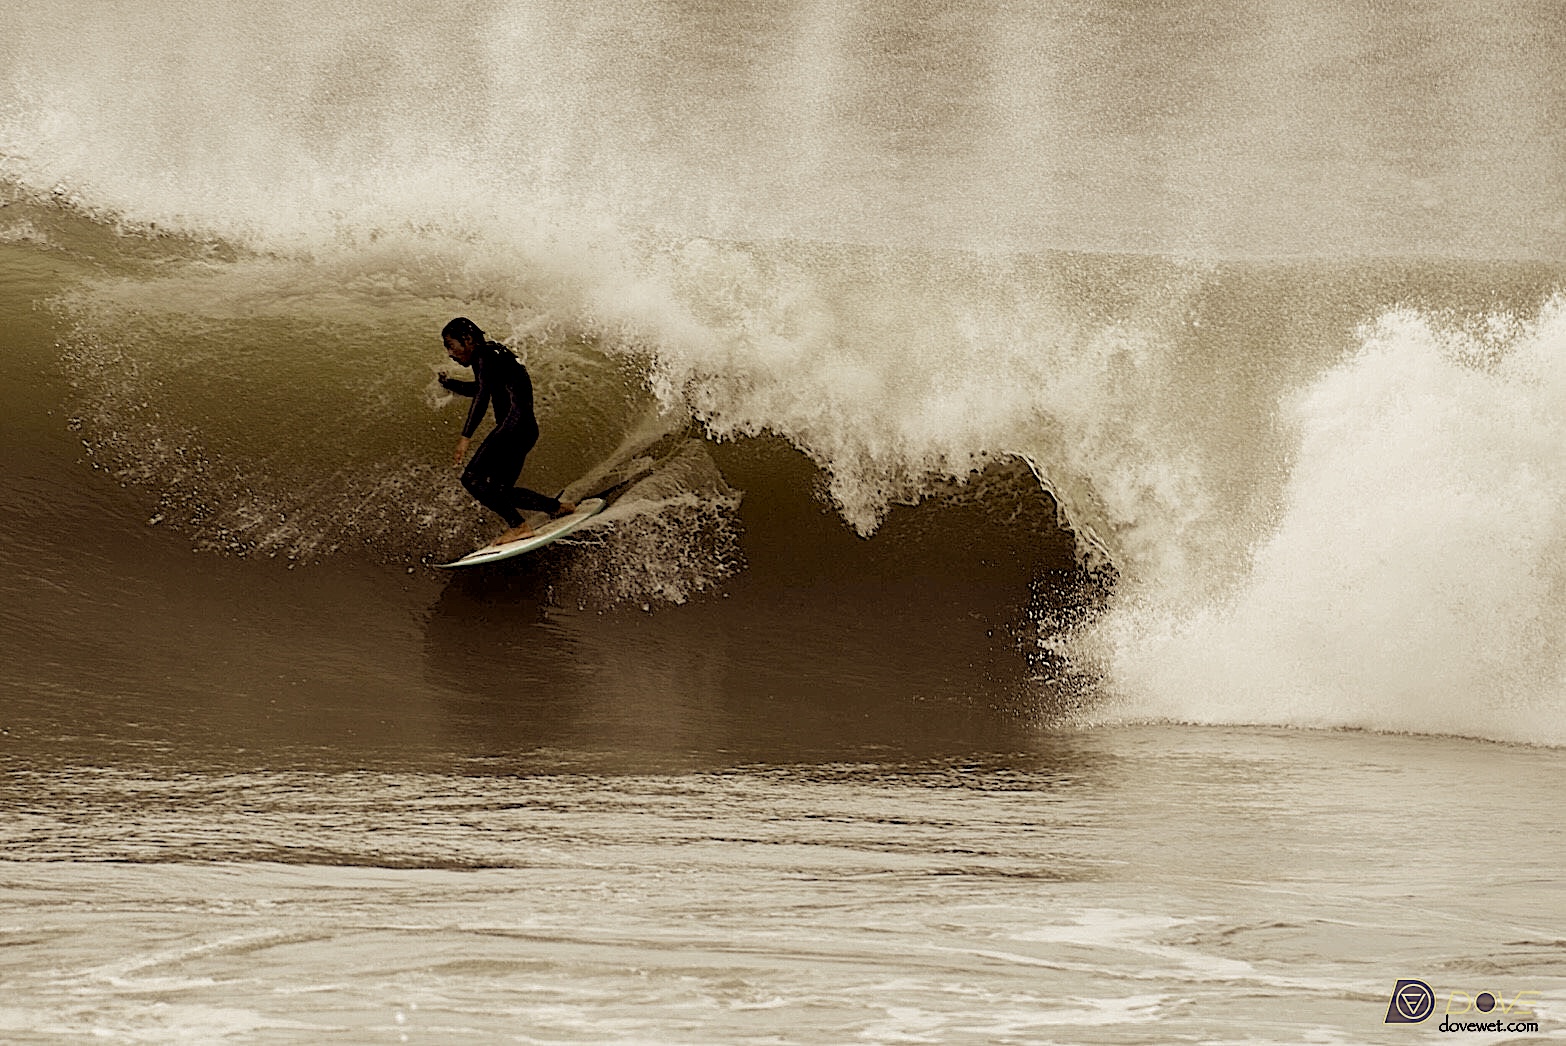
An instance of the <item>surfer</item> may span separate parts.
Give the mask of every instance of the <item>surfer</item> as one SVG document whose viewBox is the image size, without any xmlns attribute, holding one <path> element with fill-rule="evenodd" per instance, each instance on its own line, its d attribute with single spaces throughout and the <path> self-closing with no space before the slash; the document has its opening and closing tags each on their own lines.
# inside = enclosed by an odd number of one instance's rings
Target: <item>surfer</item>
<svg viewBox="0 0 1566 1046">
<path fill-rule="evenodd" d="M 475 381 L 466 381 L 449 377 L 445 371 L 438 372 L 440 386 L 454 393 L 473 398 L 455 453 L 454 467 L 462 467 L 472 436 L 492 403 L 496 424 L 462 472 L 461 483 L 479 502 L 502 517 L 509 526 L 492 544 L 498 544 L 534 536 L 520 510 L 544 512 L 557 518 L 574 512 L 577 506 L 515 485 L 527 456 L 540 436 L 535 415 L 532 384 L 527 368 L 508 348 L 487 339 L 483 331 L 472 321 L 461 316 L 450 321 L 441 332 L 448 356 L 456 363 L 472 369 Z"/>
</svg>

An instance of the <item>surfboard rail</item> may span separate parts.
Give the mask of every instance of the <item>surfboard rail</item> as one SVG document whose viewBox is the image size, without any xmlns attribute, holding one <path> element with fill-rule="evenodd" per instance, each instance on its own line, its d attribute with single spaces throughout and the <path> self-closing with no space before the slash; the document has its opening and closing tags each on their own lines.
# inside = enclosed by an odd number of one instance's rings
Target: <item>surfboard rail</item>
<svg viewBox="0 0 1566 1046">
<path fill-rule="evenodd" d="M 549 521 L 537 529 L 532 536 L 496 545 L 487 545 L 453 561 L 435 565 L 443 570 L 479 566 L 502 561 L 546 546 L 568 535 L 604 509 L 607 503 L 603 498 L 593 497 L 581 501 L 573 513 Z"/>
</svg>

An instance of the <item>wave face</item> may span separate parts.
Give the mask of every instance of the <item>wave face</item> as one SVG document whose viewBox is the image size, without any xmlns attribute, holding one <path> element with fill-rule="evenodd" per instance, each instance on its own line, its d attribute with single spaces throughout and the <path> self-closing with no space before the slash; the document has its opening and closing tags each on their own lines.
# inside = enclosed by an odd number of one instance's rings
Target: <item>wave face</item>
<svg viewBox="0 0 1566 1046">
<path fill-rule="evenodd" d="M 1054 524 L 1017 515 L 1018 490 L 1041 487 L 1109 596 L 1085 624 L 1045 578 L 1037 579 L 1038 658 L 1091 680 L 1090 716 L 1362 727 L 1566 744 L 1561 461 L 1559 424 L 1566 330 L 1557 258 L 1566 226 L 1551 114 L 1566 110 L 1555 62 L 1563 28 L 1545 13 L 1502 23 L 1461 5 L 1380 14 L 1378 26 L 1239 6 L 1157 17 L 1082 3 L 1036 17 L 999 5 L 918 5 L 891 17 L 870 4 L 564 6 L 469 2 L 433 16 L 412 5 L 331 11 L 288 1 L 247 12 L 142 4 L 69 26 L 30 0 L 4 16 L 0 246 L 29 267 L 67 256 L 82 271 L 50 298 L 61 321 L 70 412 L 99 464 L 160 493 L 151 520 L 189 528 L 210 548 L 311 558 L 354 547 L 409 561 L 473 543 L 485 524 L 444 469 L 454 410 L 434 385 L 440 324 L 465 312 L 529 356 L 546 435 L 528 468 L 560 485 L 657 441 L 690 439 L 599 561 L 627 600 L 678 602 L 744 566 L 730 511 L 739 496 L 716 447 L 779 436 L 816 465 L 820 495 L 858 535 L 876 540 L 890 511 L 934 497 L 979 505 L 986 527 L 1022 547 L 1054 541 Z"/>
</svg>

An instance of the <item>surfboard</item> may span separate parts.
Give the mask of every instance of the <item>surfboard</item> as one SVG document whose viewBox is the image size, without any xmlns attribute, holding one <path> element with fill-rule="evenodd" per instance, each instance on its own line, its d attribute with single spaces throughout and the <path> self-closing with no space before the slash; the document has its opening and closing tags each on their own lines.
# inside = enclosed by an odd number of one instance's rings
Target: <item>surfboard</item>
<svg viewBox="0 0 1566 1046">
<path fill-rule="evenodd" d="M 551 520 L 535 530 L 533 536 L 497 545 L 486 546 L 451 562 L 435 565 L 441 568 L 450 569 L 484 565 L 505 560 L 548 545 L 568 535 L 606 507 L 606 500 L 595 497 L 580 501 L 575 512 L 569 515 Z"/>
</svg>

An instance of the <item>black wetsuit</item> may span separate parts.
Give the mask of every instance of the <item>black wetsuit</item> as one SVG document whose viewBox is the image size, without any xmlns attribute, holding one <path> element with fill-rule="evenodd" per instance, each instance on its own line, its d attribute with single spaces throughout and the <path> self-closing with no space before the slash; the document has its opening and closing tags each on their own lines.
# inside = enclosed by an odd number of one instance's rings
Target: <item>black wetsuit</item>
<svg viewBox="0 0 1566 1046">
<path fill-rule="evenodd" d="M 532 382 L 526 368 L 511 351 L 496 342 L 487 342 L 472 355 L 471 366 L 476 380 L 466 381 L 440 376 L 440 385 L 457 394 L 474 397 L 461 434 L 470 439 L 492 403 L 497 426 L 483 441 L 462 474 L 461 483 L 479 502 L 499 514 L 512 528 L 522 524 L 520 509 L 554 514 L 561 507 L 558 500 L 515 485 L 527 456 L 540 436 L 534 410 Z"/>
</svg>

